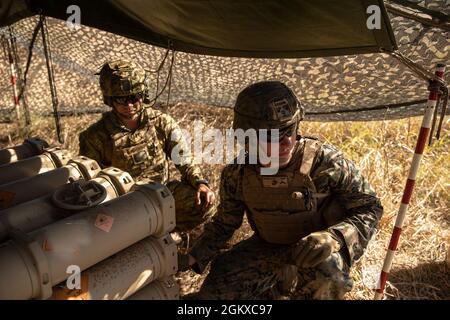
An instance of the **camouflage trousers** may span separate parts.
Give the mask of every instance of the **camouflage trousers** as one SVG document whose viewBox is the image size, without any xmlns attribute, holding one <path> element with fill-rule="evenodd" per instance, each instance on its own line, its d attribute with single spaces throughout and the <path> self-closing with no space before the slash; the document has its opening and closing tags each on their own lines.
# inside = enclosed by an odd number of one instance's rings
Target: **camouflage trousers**
<svg viewBox="0 0 450 320">
<path fill-rule="evenodd" d="M 353 283 L 349 275 L 349 268 L 340 253 L 335 253 L 314 268 L 300 269 L 292 264 L 291 255 L 291 250 L 290 246 L 274 245 L 263 241 L 256 234 L 250 238 L 241 242 L 226 252 L 220 255 L 212 262 L 210 271 L 198 293 L 185 298 L 192 299 L 218 299 L 222 300 L 241 299 L 245 300 L 256 299 L 278 299 L 282 295 L 286 295 L 292 299 L 342 299 L 344 294 L 352 289 Z"/>
<path fill-rule="evenodd" d="M 183 181 L 173 180 L 167 183 L 166 185 L 171 192 L 175 199 L 176 217 L 176 227 L 174 231 L 182 232 L 186 232 L 191 230 L 205 221 L 213 215 L 213 208 L 205 210 L 195 204 L 196 202 L 196 189 Z"/>
</svg>

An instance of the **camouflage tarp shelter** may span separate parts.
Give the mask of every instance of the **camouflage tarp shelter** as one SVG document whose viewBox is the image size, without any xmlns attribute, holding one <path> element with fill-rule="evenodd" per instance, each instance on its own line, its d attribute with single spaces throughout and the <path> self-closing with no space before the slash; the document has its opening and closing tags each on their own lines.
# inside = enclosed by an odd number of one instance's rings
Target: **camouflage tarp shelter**
<svg viewBox="0 0 450 320">
<path fill-rule="evenodd" d="M 390 0 L 279 0 L 240 1 L 218 0 L 203 1 L 167 0 L 150 1 L 136 0 L 90 1 L 0 0 L 0 30 L 4 41 L 13 39 L 17 47 L 18 64 L 23 75 L 34 30 L 41 14 L 45 16 L 53 62 L 55 80 L 59 101 L 59 110 L 63 113 L 105 111 L 95 74 L 105 60 L 122 57 L 136 60 L 150 71 L 149 84 L 153 93 L 163 88 L 171 69 L 170 103 L 183 102 L 232 108 L 237 93 L 246 85 L 257 80 L 270 79 L 282 80 L 294 88 L 307 110 L 307 118 L 319 120 L 364 120 L 389 119 L 421 114 L 427 98 L 427 84 L 403 64 L 387 53 L 397 50 L 431 72 L 438 61 L 445 63 L 449 61 L 449 0 Z M 26 96 L 31 114 L 48 114 L 53 111 L 42 40 L 38 34 L 32 50 L 33 54 L 27 78 Z M 7 51 L 0 53 L 0 117 L 4 118 L 14 114 Z M 67 9 L 72 5 L 80 7 L 81 29 L 68 28 L 66 21 L 73 12 Z M 379 29 L 369 29 L 366 24 L 372 13 L 368 8 L 374 5 L 379 7 Z M 172 67 L 172 51 L 165 60 L 167 48 L 173 49 L 176 54 Z M 158 102 L 165 103 L 167 94 L 163 93 Z M 164 60 L 160 73 L 155 72 Z"/>
</svg>

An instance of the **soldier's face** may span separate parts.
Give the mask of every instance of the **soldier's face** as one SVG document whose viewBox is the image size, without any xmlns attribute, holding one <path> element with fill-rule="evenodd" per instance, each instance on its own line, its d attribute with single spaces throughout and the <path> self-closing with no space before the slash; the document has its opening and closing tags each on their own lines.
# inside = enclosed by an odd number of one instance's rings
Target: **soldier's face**
<svg viewBox="0 0 450 320">
<path fill-rule="evenodd" d="M 276 157 L 277 155 L 273 154 L 274 152 L 278 152 L 278 158 L 279 167 L 283 167 L 289 164 L 292 157 L 293 152 L 296 142 L 296 134 L 295 129 L 290 135 L 286 135 L 281 139 L 279 143 L 274 143 L 268 142 L 266 148 L 266 153 L 268 157 Z"/>
<path fill-rule="evenodd" d="M 140 112 L 142 108 L 142 102 L 143 102 L 142 98 L 140 98 L 135 101 L 128 101 L 122 102 L 114 101 L 113 104 L 115 110 L 119 116 L 120 117 L 127 120 L 136 120 L 139 118 Z"/>
</svg>

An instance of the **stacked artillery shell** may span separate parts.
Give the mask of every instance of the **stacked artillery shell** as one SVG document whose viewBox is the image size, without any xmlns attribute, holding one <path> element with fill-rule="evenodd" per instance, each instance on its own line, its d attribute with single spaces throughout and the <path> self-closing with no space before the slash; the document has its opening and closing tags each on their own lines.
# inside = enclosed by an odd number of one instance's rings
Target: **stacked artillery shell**
<svg viewBox="0 0 450 320">
<path fill-rule="evenodd" d="M 170 287 L 162 285 L 161 283 L 155 284 L 155 280 L 172 276 L 177 270 L 177 249 L 176 245 L 169 234 L 160 238 L 148 237 L 132 245 L 81 273 L 80 282 L 78 288 L 69 289 L 69 287 L 74 287 L 74 282 L 70 283 L 65 282 L 54 288 L 53 299 L 102 300 L 121 300 L 127 298 L 150 285 L 153 290 L 147 289 L 150 293 L 144 295 L 152 299 L 162 299 L 166 296 L 169 298 L 174 299 L 176 295 L 170 293 L 174 286 Z"/>
<path fill-rule="evenodd" d="M 67 183 L 71 180 L 77 180 L 82 179 L 89 180 L 95 177 L 101 170 L 96 161 L 82 156 L 80 156 L 66 162 L 67 164 L 46 172 L 0 185 L 0 209 L 6 209 L 25 202 L 38 198 L 47 194 L 59 187 Z M 18 164 L 34 159 L 34 157 L 10 164 L 8 167 L 13 167 Z M 44 154 L 38 157 L 45 157 Z M 0 167 L 1 172 L 3 167 Z"/>
<path fill-rule="evenodd" d="M 142 289 L 133 299 L 179 299 L 179 289 L 173 278 L 177 270 L 177 248 L 169 233 L 175 226 L 175 206 L 173 196 L 165 186 L 158 184 L 148 184 L 133 188 L 134 182 L 129 174 L 115 168 L 101 169 L 94 160 L 84 157 L 76 157 L 65 161 L 64 165 L 34 176 L 30 173 L 28 177 L 1 185 L 0 190 L 13 194 L 2 203 L 4 209 L 0 211 L 0 242 L 6 241 L 0 245 L 0 299 L 126 299 Z"/>
<path fill-rule="evenodd" d="M 23 144 L 14 146 L 9 148 L 1 149 L 0 152 L 0 165 L 9 164 L 21 160 L 42 154 L 48 146 L 47 142 L 41 139 L 37 138 L 32 138 L 24 140 Z"/>
<path fill-rule="evenodd" d="M 67 207 L 55 202 L 53 198 L 54 192 L 39 198 L 22 203 L 0 211 L 0 242 L 7 240 L 11 230 L 19 230 L 23 232 L 28 233 L 69 216 L 81 210 L 76 210 Z M 106 193 L 105 198 L 100 202 L 105 202 L 116 198 L 129 192 L 134 183 L 133 179 L 128 173 L 116 168 L 111 167 L 102 170 L 98 174 L 92 181 L 103 187 Z M 56 189 L 55 193 L 64 188 L 67 188 L 68 184 Z"/>
<path fill-rule="evenodd" d="M 69 151 L 56 147 L 45 150 L 41 155 L 28 158 L 18 161 L 6 164 L 0 165 L 0 185 L 2 185 L 18 180 L 35 176 L 36 175 L 44 173 L 66 165 L 71 158 L 71 155 Z"/>
<path fill-rule="evenodd" d="M 63 300 L 120 300 L 124 299 L 141 300 L 156 300 L 179 299 L 179 288 L 173 276 L 177 271 L 177 246 L 169 233 L 175 225 L 171 223 L 169 227 L 165 229 L 164 235 L 153 234 L 98 263 L 92 267 L 82 272 L 77 283 L 75 276 L 53 288 L 52 299 Z M 171 221 L 175 220 L 174 201 L 167 188 L 160 185 L 161 194 L 167 202 L 162 217 Z M 144 185 L 139 188 L 149 187 Z"/>
<path fill-rule="evenodd" d="M 21 230 L 10 231 L 11 240 L 0 245 L 0 299 L 46 299 L 52 297 L 58 299 L 75 297 L 85 299 L 125 299 L 154 280 L 172 275 L 177 271 L 176 246 L 168 234 L 175 226 L 175 211 L 174 200 L 170 192 L 165 186 L 157 184 L 148 184 L 124 195 L 45 226 L 27 234 Z M 51 288 L 58 284 L 65 285 L 66 289 L 59 287 Z M 85 272 L 72 274 L 70 270 Z M 69 285 L 74 275 L 74 286 Z"/>
</svg>

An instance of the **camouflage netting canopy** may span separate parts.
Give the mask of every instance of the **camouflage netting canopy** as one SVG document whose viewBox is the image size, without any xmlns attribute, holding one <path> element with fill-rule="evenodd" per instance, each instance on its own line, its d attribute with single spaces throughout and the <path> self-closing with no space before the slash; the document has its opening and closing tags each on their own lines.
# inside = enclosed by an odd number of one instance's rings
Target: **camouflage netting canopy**
<svg viewBox="0 0 450 320">
<path fill-rule="evenodd" d="M 171 69 L 170 104 L 179 102 L 232 108 L 238 92 L 247 85 L 255 81 L 273 79 L 284 81 L 294 89 L 306 108 L 307 119 L 323 121 L 392 119 L 422 114 L 428 94 L 426 82 L 392 56 L 384 52 L 397 50 L 431 72 L 437 63 L 449 63 L 449 20 L 450 8 L 448 0 L 430 0 L 416 1 L 398 0 L 386 1 L 387 14 L 382 0 L 353 0 L 231 1 L 227 0 L 193 1 L 172 0 L 160 1 L 119 0 L 115 1 L 51 1 L 0 0 L 0 30 L 3 40 L 15 37 L 20 69 L 24 73 L 33 32 L 39 20 L 37 13 L 45 14 L 53 61 L 55 80 L 61 114 L 106 111 L 107 107 L 103 104 L 96 73 L 106 60 L 116 58 L 134 59 L 150 71 L 149 83 L 151 95 L 162 89 Z M 31 114 L 52 114 L 52 103 L 42 40 L 39 33 L 32 50 L 33 54 L 27 78 L 26 97 Z M 6 51 L 0 52 L 0 120 L 14 117 L 13 95 L 10 83 L 10 67 Z M 381 9 L 381 29 L 368 30 L 366 23 L 370 15 L 365 11 L 369 5 L 378 5 Z M 77 4 L 81 11 L 81 28 L 75 30 L 68 27 L 65 20 L 72 14 L 66 11 L 71 4 Z M 176 53 L 172 69 L 170 52 L 159 74 L 155 72 L 165 57 L 169 45 Z M 158 103 L 166 103 L 169 86 L 165 86 L 166 91 L 158 98 Z"/>
</svg>

